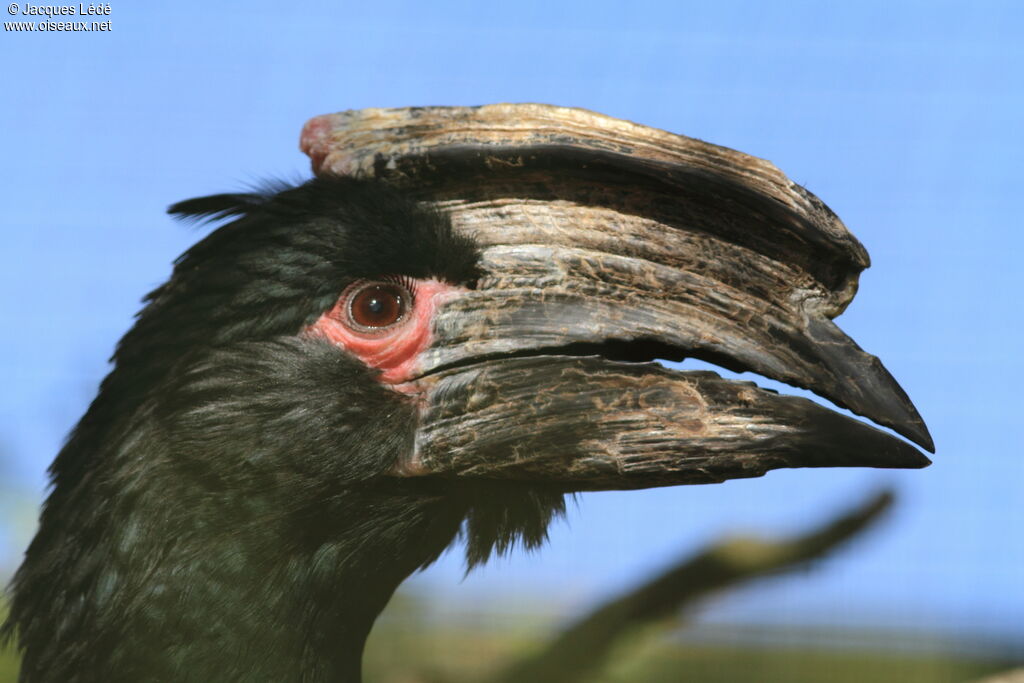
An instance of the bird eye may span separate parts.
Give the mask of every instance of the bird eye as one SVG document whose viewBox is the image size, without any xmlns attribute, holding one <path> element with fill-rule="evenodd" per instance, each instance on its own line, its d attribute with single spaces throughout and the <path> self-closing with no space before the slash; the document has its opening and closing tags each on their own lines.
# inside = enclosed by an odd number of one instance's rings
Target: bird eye
<svg viewBox="0 0 1024 683">
<path fill-rule="evenodd" d="M 358 329 L 367 330 L 378 330 L 394 325 L 404 319 L 411 305 L 412 296 L 407 288 L 397 283 L 381 282 L 373 282 L 357 286 L 348 297 L 348 314 L 349 322 Z"/>
</svg>

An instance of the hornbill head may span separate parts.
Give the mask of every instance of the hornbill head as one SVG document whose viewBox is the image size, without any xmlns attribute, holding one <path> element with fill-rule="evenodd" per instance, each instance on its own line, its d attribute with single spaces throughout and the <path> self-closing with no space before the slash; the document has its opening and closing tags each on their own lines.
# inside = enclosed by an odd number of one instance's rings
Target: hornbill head
<svg viewBox="0 0 1024 683">
<path fill-rule="evenodd" d="M 717 146 L 581 111 L 538 105 L 500 105 L 487 107 L 368 110 L 318 117 L 307 124 L 301 139 L 319 177 L 300 186 L 188 200 L 170 209 L 180 217 L 232 219 L 185 253 L 118 346 L 114 368 L 52 467 L 54 487 L 14 585 L 9 631 L 20 639 L 25 680 L 358 680 L 362 640 L 398 582 L 433 560 L 463 529 L 471 565 L 517 540 L 536 545 L 568 492 L 718 482 L 784 467 L 923 467 L 929 460 L 904 440 L 811 402 L 702 372 L 670 370 L 650 361 L 694 357 L 804 387 L 931 450 L 928 430 L 893 377 L 831 322 L 852 299 L 867 253 L 826 206 L 766 162 Z"/>
</svg>

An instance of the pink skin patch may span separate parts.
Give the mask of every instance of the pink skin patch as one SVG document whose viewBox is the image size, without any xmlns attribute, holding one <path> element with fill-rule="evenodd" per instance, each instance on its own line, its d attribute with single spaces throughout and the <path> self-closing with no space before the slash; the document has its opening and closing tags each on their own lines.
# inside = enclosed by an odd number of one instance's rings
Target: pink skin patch
<svg viewBox="0 0 1024 683">
<path fill-rule="evenodd" d="M 360 289 L 359 285 L 347 288 L 332 308 L 322 314 L 318 320 L 304 330 L 305 334 L 324 337 L 373 368 L 380 370 L 379 380 L 400 391 L 410 392 L 411 386 L 399 386 L 417 376 L 419 368 L 419 356 L 432 342 L 432 325 L 435 312 L 442 303 L 467 290 L 461 287 L 432 279 L 410 281 L 414 286 L 411 307 L 400 321 L 378 331 L 365 331 L 353 325 L 348 314 L 351 296 Z"/>
<path fill-rule="evenodd" d="M 318 173 L 328 153 L 331 133 L 333 129 L 332 115 L 321 115 L 307 121 L 300 135 L 300 150 L 310 157 L 314 173 Z"/>
</svg>

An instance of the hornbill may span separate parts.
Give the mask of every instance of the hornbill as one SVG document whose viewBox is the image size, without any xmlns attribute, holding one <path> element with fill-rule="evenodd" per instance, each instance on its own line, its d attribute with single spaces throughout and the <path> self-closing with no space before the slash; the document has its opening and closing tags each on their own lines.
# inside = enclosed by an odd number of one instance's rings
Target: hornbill
<svg viewBox="0 0 1024 683">
<path fill-rule="evenodd" d="M 537 546 L 568 492 L 714 482 L 797 466 L 923 467 L 929 459 L 898 437 L 811 402 L 705 372 L 675 371 L 649 361 L 694 357 L 803 386 L 932 450 L 927 428 L 893 377 L 831 322 L 852 298 L 867 254 L 826 206 L 767 162 L 706 143 L 579 110 L 537 105 L 494 105 L 485 107 L 367 110 L 317 117 L 307 124 L 301 140 L 318 176 L 304 184 L 193 199 L 171 206 L 170 213 L 189 219 L 230 219 L 178 258 L 169 281 L 152 292 L 113 356 L 113 368 L 51 467 L 52 487 L 35 537 L 12 583 L 7 635 L 18 639 L 24 681 L 359 681 L 362 646 L 373 622 L 401 581 L 436 558 L 462 531 L 470 567 L 517 542 Z"/>
</svg>

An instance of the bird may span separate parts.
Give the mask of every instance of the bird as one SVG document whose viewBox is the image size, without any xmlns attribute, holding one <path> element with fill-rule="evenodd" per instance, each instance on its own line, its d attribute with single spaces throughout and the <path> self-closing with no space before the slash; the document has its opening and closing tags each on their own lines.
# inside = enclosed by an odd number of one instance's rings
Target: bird
<svg viewBox="0 0 1024 683">
<path fill-rule="evenodd" d="M 803 330 L 768 325 L 769 344 L 748 318 L 733 336 L 715 334 L 744 316 L 740 298 L 702 288 L 690 243 L 659 245 L 667 256 L 652 255 L 641 235 L 591 246 L 569 259 L 565 247 L 533 235 L 524 243 L 509 239 L 506 225 L 468 230 L 420 188 L 373 177 L 324 172 L 307 181 L 185 200 L 169 208 L 175 217 L 219 225 L 177 259 L 167 282 L 152 291 L 112 357 L 112 369 L 50 468 L 52 487 L 38 529 L 10 586 L 10 613 L 2 631 L 21 651 L 21 679 L 29 683 L 111 681 L 361 681 L 361 654 L 371 626 L 399 584 L 463 537 L 470 568 L 519 544 L 531 549 L 543 544 L 549 524 L 564 513 L 566 496 L 582 491 L 715 482 L 787 466 L 923 467 L 929 459 L 906 441 L 814 403 L 705 372 L 671 370 L 651 361 L 696 356 L 809 386 L 931 450 L 932 443 L 913 405 L 877 360 L 827 326 L 837 311 L 805 296 Z M 600 160 L 566 162 L 610 183 Z M 692 343 L 693 319 L 710 343 Z M 679 305 L 691 312 L 691 323 L 679 324 Z"/>
</svg>

